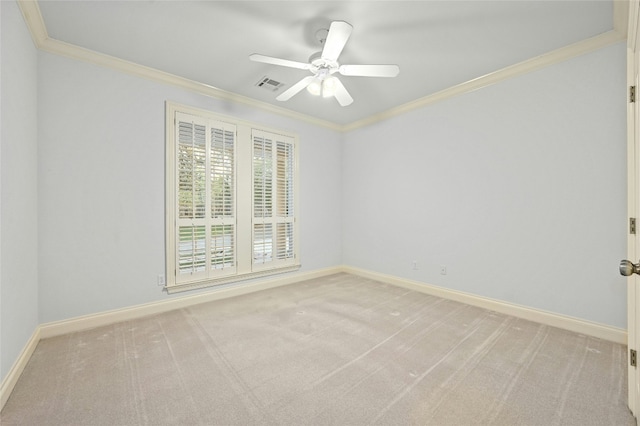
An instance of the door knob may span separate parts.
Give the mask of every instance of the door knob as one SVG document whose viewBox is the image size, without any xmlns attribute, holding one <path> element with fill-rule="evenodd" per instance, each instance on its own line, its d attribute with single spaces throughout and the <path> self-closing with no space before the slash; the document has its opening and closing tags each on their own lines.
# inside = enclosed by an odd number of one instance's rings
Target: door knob
<svg viewBox="0 0 640 426">
<path fill-rule="evenodd" d="M 620 274 L 624 276 L 629 276 L 635 273 L 640 275 L 640 263 L 634 265 L 631 261 L 627 260 L 622 260 L 620 263 L 619 268 Z"/>
</svg>

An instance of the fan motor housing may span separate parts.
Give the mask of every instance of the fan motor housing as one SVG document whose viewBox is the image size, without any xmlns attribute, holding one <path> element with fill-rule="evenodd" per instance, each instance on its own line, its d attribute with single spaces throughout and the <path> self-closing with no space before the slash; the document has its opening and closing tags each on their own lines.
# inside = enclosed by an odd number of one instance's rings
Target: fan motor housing
<svg viewBox="0 0 640 426">
<path fill-rule="evenodd" d="M 316 73 L 322 69 L 328 69 L 330 74 L 332 74 L 338 70 L 339 66 L 338 62 L 334 61 L 328 60 L 322 57 L 322 52 L 316 52 L 309 57 L 309 62 L 311 65 L 311 72 Z"/>
</svg>

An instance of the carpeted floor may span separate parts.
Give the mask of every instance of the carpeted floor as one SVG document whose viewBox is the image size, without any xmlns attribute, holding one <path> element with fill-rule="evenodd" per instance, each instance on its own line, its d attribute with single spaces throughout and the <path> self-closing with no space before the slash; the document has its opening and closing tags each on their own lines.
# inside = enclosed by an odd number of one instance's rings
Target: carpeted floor
<svg viewBox="0 0 640 426">
<path fill-rule="evenodd" d="M 183 309 L 159 315 L 41 341 L 0 416 L 0 425 L 353 425 L 375 424 L 386 425 L 636 425 L 626 406 L 626 350 L 624 346 L 346 274 L 337 275 Z"/>
</svg>

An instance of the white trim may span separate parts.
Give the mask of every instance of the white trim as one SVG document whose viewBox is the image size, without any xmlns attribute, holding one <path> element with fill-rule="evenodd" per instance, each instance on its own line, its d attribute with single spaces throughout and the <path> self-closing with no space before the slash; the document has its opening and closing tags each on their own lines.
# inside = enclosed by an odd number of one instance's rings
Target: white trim
<svg viewBox="0 0 640 426">
<path fill-rule="evenodd" d="M 637 218 L 638 206 L 638 159 L 637 120 L 638 116 L 637 103 L 632 103 L 627 100 L 627 210 L 629 218 Z M 627 71 L 627 86 L 638 86 L 638 55 L 637 51 L 638 45 L 638 24 L 640 20 L 638 0 L 632 0 L 628 5 Z M 627 278 L 627 328 L 628 340 L 627 345 L 629 349 L 638 350 L 638 280 L 637 274 Z M 638 388 L 640 382 L 637 369 L 628 363 L 627 381 L 628 385 L 627 401 L 629 409 L 636 418 L 640 404 L 639 399 L 640 392 Z M 636 262 L 638 246 L 637 236 L 627 232 L 627 258 Z"/>
<path fill-rule="evenodd" d="M 39 326 L 41 338 L 47 338 L 74 332 L 81 331 L 170 311 L 212 301 L 224 299 L 317 278 L 341 272 L 342 268 L 333 267 L 309 272 L 292 274 L 270 279 L 250 282 L 217 289 L 204 293 L 181 297 L 119 309 L 43 324 Z"/>
<path fill-rule="evenodd" d="M 5 377 L 0 384 L 0 412 L 11 395 L 11 394 L 21 375 L 24 370 L 41 338 L 39 325 L 34 331 L 31 337 L 26 344 L 22 351 Z"/>
<path fill-rule="evenodd" d="M 218 99 L 238 103 L 297 120 L 339 131 L 342 126 L 291 110 L 220 89 L 209 85 L 138 64 L 60 41 L 49 38 L 43 44 L 41 49 L 45 51 L 96 65 L 113 69 L 125 73 L 160 83 L 175 86 L 193 92 Z"/>
<path fill-rule="evenodd" d="M 161 83 L 176 86 L 183 89 L 219 99 L 236 102 L 294 119 L 342 132 L 347 132 L 391 118 L 448 98 L 470 92 L 486 86 L 579 56 L 608 46 L 626 39 L 626 31 L 621 23 L 626 13 L 632 13 L 626 5 L 618 5 L 618 1 L 614 2 L 614 29 L 599 35 L 507 67 L 388 110 L 346 125 L 341 125 L 223 90 L 198 82 L 87 49 L 50 38 L 47 33 L 37 1 L 27 0 L 17 0 L 35 44 L 39 49 L 52 53 L 110 68 L 126 73 Z"/>
<path fill-rule="evenodd" d="M 333 267 L 266 280 L 256 281 L 218 289 L 208 292 L 87 315 L 39 325 L 5 378 L 0 385 L 0 410 L 3 408 L 40 340 L 70 333 L 77 332 L 166 312 L 208 302 L 242 295 L 344 272 L 412 290 L 456 301 L 548 325 L 626 345 L 627 335 L 625 330 L 596 323 L 487 298 L 375 272 L 348 266 Z"/>
<path fill-rule="evenodd" d="M 99 327 L 183 308 L 203 303 L 237 296 L 317 278 L 342 272 L 342 267 L 332 267 L 304 273 L 293 274 L 268 280 L 256 281 L 231 287 L 221 288 L 205 293 L 145 304 L 87 315 L 59 321 L 42 324 L 36 327 L 31 337 L 8 373 L 0 384 L 0 412 L 6 403 L 40 340 L 65 334 L 87 330 Z"/>
<path fill-rule="evenodd" d="M 23 15 L 26 24 L 29 30 L 36 48 L 41 49 L 45 40 L 49 39 L 41 12 L 37 1 L 29 0 L 17 0 L 17 3 Z"/>
<path fill-rule="evenodd" d="M 636 118 L 636 104 L 627 102 L 627 218 L 637 217 L 637 182 L 637 163 L 635 134 Z M 627 328 L 628 338 L 627 345 L 629 349 L 637 349 L 637 334 L 636 319 L 637 313 L 636 298 L 637 284 L 638 280 L 637 275 L 632 275 L 626 279 L 627 291 Z M 628 405 L 631 412 L 635 415 L 637 411 L 636 391 L 637 373 L 634 367 L 628 365 Z M 636 54 L 631 48 L 627 47 L 627 87 L 637 85 L 636 76 Z M 627 232 L 627 258 L 635 262 L 637 258 L 636 253 L 636 235 Z M 631 16 L 637 17 L 635 13 Z"/>
<path fill-rule="evenodd" d="M 294 265 L 285 267 L 275 268 L 254 272 L 240 274 L 200 281 L 183 283 L 164 287 L 168 294 L 172 294 L 202 288 L 217 286 L 236 282 L 246 280 L 296 271 L 300 269 L 302 265 Z"/>
<path fill-rule="evenodd" d="M 340 132 L 341 126 L 336 124 L 264 102 L 255 100 L 248 97 L 230 92 L 205 84 L 142 65 L 54 39 L 49 37 L 37 2 L 29 0 L 17 0 L 33 39 L 36 47 L 44 51 L 116 70 L 125 73 L 160 83 L 175 86 L 190 91 L 222 100 L 231 101 L 250 106 L 283 116 L 335 130 Z"/>
<path fill-rule="evenodd" d="M 627 339 L 626 330 L 580 319 L 549 312 L 476 295 L 384 274 L 348 266 L 342 266 L 344 272 L 420 292 L 460 302 L 539 323 L 626 345 Z"/>
<path fill-rule="evenodd" d="M 436 296 L 465 303 L 505 314 L 572 331 L 626 345 L 627 333 L 622 329 L 584 320 L 472 294 L 349 266 L 341 266 L 294 274 L 216 289 L 208 292 L 114 310 L 39 325 L 39 338 L 47 338 L 69 333 L 81 331 L 156 314 L 208 302 L 251 293 L 343 272 Z"/>
<path fill-rule="evenodd" d="M 638 38 L 639 34 L 638 27 L 640 10 L 640 6 L 637 0 L 632 0 L 634 1 L 629 2 L 628 9 L 628 17 L 627 40 L 627 46 L 632 52 L 636 52 L 638 43 Z"/>
<path fill-rule="evenodd" d="M 468 93 L 481 88 L 549 66 L 577 56 L 583 55 L 625 40 L 625 36 L 616 31 L 610 31 L 599 35 L 510 66 L 488 74 L 448 88 L 422 98 L 418 99 L 364 119 L 349 124 L 342 127 L 342 132 L 347 132 L 379 122 L 423 107 L 430 104 L 448 99 L 452 97 Z"/>
<path fill-rule="evenodd" d="M 629 25 L 629 0 L 613 0 L 613 24 L 614 30 L 618 32 L 626 38 Z"/>
</svg>

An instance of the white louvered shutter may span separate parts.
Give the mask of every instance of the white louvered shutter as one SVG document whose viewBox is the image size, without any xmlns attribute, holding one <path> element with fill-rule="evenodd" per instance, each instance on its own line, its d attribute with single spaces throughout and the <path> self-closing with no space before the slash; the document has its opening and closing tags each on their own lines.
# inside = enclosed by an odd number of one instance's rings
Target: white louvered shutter
<svg viewBox="0 0 640 426">
<path fill-rule="evenodd" d="M 275 213 L 276 219 L 276 258 L 280 261 L 294 260 L 294 224 L 295 218 L 294 213 L 294 151 L 293 153 L 294 144 L 290 141 L 283 140 L 277 142 L 276 151 L 276 166 L 277 208 Z"/>
<path fill-rule="evenodd" d="M 212 222 L 210 251 L 211 255 L 211 269 L 217 271 L 226 271 L 226 273 L 234 273 L 236 268 L 236 241 L 235 178 L 235 129 L 223 123 L 214 123 L 211 128 L 211 171 L 210 175 L 211 191 L 211 209 L 210 213 Z"/>
<path fill-rule="evenodd" d="M 293 264 L 295 260 L 295 229 L 294 194 L 295 158 L 293 138 L 254 129 L 252 131 L 253 151 L 253 271 L 281 267 L 289 263 Z"/>
<path fill-rule="evenodd" d="M 225 123 L 217 122 L 186 114 L 176 113 L 176 175 L 178 192 L 177 197 L 176 232 L 176 283 L 192 282 L 235 273 L 236 265 L 235 237 L 236 233 L 235 196 L 235 126 Z"/>
</svg>

